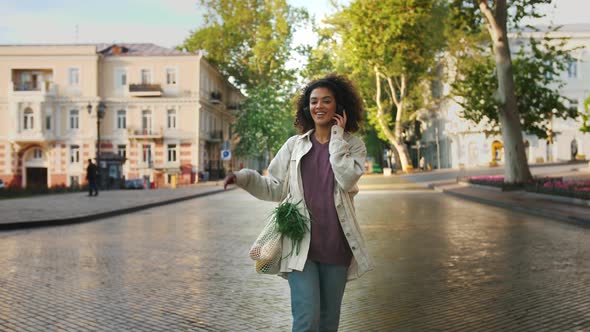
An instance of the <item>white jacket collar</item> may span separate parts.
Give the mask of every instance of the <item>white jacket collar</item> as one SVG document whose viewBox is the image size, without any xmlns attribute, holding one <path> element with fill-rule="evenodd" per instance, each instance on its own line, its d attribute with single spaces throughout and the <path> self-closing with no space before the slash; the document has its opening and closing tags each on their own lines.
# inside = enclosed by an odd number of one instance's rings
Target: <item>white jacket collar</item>
<svg viewBox="0 0 590 332">
<path fill-rule="evenodd" d="M 311 129 L 305 133 L 300 135 L 300 139 L 310 139 L 309 137 L 315 130 L 315 128 L 313 128 Z M 344 130 L 343 137 L 347 141 L 351 134 L 345 131 Z"/>
</svg>

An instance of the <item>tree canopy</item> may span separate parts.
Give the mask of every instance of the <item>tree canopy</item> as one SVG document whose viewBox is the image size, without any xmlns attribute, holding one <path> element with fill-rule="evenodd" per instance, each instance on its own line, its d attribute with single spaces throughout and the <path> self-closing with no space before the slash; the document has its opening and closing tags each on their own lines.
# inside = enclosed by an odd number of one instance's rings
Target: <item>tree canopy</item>
<svg viewBox="0 0 590 332">
<path fill-rule="evenodd" d="M 284 0 L 200 0 L 200 5 L 205 11 L 204 26 L 192 32 L 180 48 L 190 51 L 204 50 L 207 59 L 218 67 L 222 73 L 238 86 L 248 98 L 237 113 L 236 133 L 240 140 L 234 152 L 239 156 L 256 158 L 271 157 L 294 130 L 287 120 L 290 116 L 290 94 L 294 87 L 296 70 L 287 69 L 286 65 L 297 50 L 293 45 L 293 35 L 298 26 L 304 24 L 308 19 L 308 14 L 304 9 L 292 7 Z"/>
<path fill-rule="evenodd" d="M 437 54 L 443 49 L 445 42 L 443 37 L 444 17 L 446 9 L 443 1 L 431 0 L 357 0 L 328 20 L 341 42 L 338 57 L 350 70 L 361 87 L 369 109 L 369 123 L 373 125 L 381 138 L 385 139 L 395 148 L 403 170 L 411 167 L 409 155 L 403 138 L 405 122 L 412 117 L 415 112 L 427 106 L 430 101 L 429 82 L 433 71 L 436 66 Z"/>
<path fill-rule="evenodd" d="M 470 40 L 482 32 L 487 32 L 488 36 L 489 47 L 476 44 L 470 51 L 470 56 L 482 54 L 492 57 L 495 65 L 495 72 L 497 87 L 491 95 L 495 101 L 485 101 L 485 97 L 480 97 L 487 108 L 496 107 L 497 117 L 503 140 L 505 165 L 504 170 L 504 181 L 508 183 L 525 183 L 532 179 L 526 158 L 522 133 L 523 129 L 522 122 L 523 117 L 518 107 L 517 91 L 508 33 L 509 29 L 513 30 L 520 27 L 522 20 L 527 17 L 540 17 L 539 5 L 551 3 L 551 0 L 512 0 L 508 4 L 507 0 L 451 0 L 451 13 L 450 22 L 453 32 Z M 490 66 L 483 62 L 470 68 L 474 70 L 484 71 Z M 488 91 L 494 87 L 492 81 L 482 83 L 480 87 Z M 469 73 L 462 76 L 458 75 L 459 80 L 469 77 Z M 469 96 L 470 92 L 463 89 L 463 93 Z M 532 126 L 535 121 L 527 121 Z M 461 38 L 456 39 L 461 42 Z"/>
<path fill-rule="evenodd" d="M 279 84 L 285 80 L 291 80 L 293 72 L 286 69 L 285 65 L 292 56 L 294 49 L 292 44 L 294 32 L 298 25 L 304 23 L 309 16 L 304 9 L 293 7 L 287 4 L 286 0 L 200 0 L 200 5 L 206 12 L 204 26 L 192 32 L 190 36 L 185 40 L 181 48 L 190 51 L 205 50 L 207 59 L 217 65 L 225 76 L 232 77 L 240 88 L 248 89 L 259 84 Z"/>
<path fill-rule="evenodd" d="M 288 110 L 292 108 L 289 97 L 284 91 L 278 90 L 268 85 L 261 85 L 250 89 L 250 94 L 242 106 L 243 111 L 238 114 L 238 119 L 235 129 L 239 134 L 239 141 L 235 151 L 236 155 L 243 156 L 250 156 L 264 158 L 271 157 L 264 154 L 277 152 L 286 139 L 295 132 L 293 125 L 293 118 Z"/>
<path fill-rule="evenodd" d="M 513 62 L 517 104 L 523 130 L 527 133 L 542 138 L 547 138 L 551 131 L 551 118 L 574 118 L 578 116 L 578 111 L 567 106 L 567 99 L 559 94 L 559 90 L 564 84 L 559 75 L 565 70 L 571 58 L 571 49 L 567 49 L 565 45 L 568 39 L 546 36 L 542 39 L 520 37 L 522 41 L 526 41 L 516 53 Z M 489 56 L 491 52 L 489 43 L 479 45 L 483 52 L 471 52 L 471 57 L 457 57 L 457 79 L 452 84 L 452 92 L 456 100 L 463 108 L 463 117 L 475 123 L 487 123 L 489 127 L 489 133 L 500 133 L 500 123 L 498 109 L 501 105 L 494 96 L 498 89 L 498 82 L 496 78 L 496 66 L 493 59 Z M 477 45 L 471 45 L 472 51 Z"/>
</svg>

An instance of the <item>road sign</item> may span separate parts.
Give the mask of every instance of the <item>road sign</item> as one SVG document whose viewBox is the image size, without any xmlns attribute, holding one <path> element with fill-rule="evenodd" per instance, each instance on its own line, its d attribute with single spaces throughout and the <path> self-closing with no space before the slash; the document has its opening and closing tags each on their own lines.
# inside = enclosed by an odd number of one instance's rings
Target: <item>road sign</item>
<svg viewBox="0 0 590 332">
<path fill-rule="evenodd" d="M 225 161 L 227 160 L 231 160 L 231 151 L 229 150 L 222 150 L 221 153 L 221 159 Z"/>
</svg>

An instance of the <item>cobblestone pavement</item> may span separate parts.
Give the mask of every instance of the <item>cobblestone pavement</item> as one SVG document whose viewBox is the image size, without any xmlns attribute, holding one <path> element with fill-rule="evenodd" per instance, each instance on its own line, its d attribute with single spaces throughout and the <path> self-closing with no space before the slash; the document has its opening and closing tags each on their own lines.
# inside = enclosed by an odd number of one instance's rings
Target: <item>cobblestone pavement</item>
<svg viewBox="0 0 590 332">
<path fill-rule="evenodd" d="M 240 189 L 90 223 L 0 233 L 0 331 L 289 331 L 291 322 L 288 285 L 279 277 L 257 275 L 246 253 L 275 203 L 257 201 Z M 590 230 L 453 198 L 439 193 L 417 190 L 407 191 L 364 191 L 357 197 L 357 207 L 365 236 L 377 268 L 359 280 L 348 283 L 344 300 L 340 331 L 590 331 Z"/>
<path fill-rule="evenodd" d="M 7 199 L 0 200 L 0 229 L 14 229 L 24 225 L 61 224 L 90 220 L 118 215 L 125 211 L 132 212 L 147 206 L 155 206 L 169 202 L 174 202 L 190 198 L 224 191 L 221 182 L 212 182 L 203 184 L 194 185 L 173 189 L 165 188 L 154 190 L 119 190 L 101 191 L 98 197 L 88 197 L 87 192 L 67 193 L 61 194 L 41 195 L 23 198 Z"/>
</svg>

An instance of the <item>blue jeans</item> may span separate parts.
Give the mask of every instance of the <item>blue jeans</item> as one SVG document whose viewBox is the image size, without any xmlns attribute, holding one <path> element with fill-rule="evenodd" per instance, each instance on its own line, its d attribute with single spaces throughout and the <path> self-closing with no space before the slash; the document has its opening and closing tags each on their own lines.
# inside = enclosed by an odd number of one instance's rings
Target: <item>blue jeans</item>
<svg viewBox="0 0 590 332">
<path fill-rule="evenodd" d="M 347 279 L 348 266 L 343 266 L 319 263 L 308 260 L 305 265 L 303 271 L 295 271 L 288 273 L 288 278 L 291 294 L 291 303 L 293 319 L 293 332 L 305 332 L 309 331 L 318 332 L 337 331 L 339 323 L 341 305 Z"/>
</svg>

